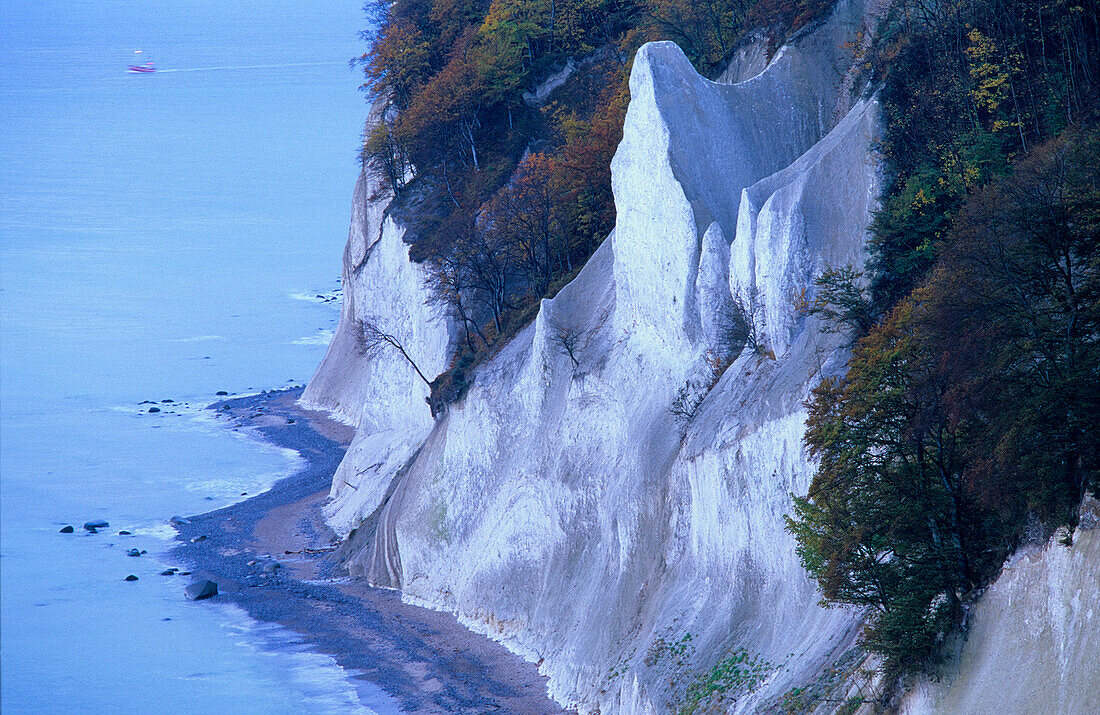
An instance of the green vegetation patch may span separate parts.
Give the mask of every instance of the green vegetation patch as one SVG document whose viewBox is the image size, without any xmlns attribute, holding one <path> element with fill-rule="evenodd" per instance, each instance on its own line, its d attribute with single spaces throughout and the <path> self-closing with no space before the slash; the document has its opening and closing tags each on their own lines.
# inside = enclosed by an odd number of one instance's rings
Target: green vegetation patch
<svg viewBox="0 0 1100 715">
<path fill-rule="evenodd" d="M 743 694 L 756 688 L 775 667 L 758 655 L 753 655 L 744 649 L 739 649 L 721 660 L 708 672 L 700 676 L 688 687 L 676 709 L 677 715 L 690 715 L 704 708 L 715 708 L 734 702 Z"/>
</svg>

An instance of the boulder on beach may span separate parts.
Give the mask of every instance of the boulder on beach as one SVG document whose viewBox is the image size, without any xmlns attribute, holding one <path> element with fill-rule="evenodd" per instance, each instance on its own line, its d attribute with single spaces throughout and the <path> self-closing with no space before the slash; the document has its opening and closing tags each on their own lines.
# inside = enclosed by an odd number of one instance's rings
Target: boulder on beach
<svg viewBox="0 0 1100 715">
<path fill-rule="evenodd" d="M 84 523 L 83 528 L 88 531 L 95 531 L 102 528 L 106 528 L 109 526 L 109 522 L 105 520 L 93 520 Z"/>
<path fill-rule="evenodd" d="M 70 525 L 68 525 L 60 529 L 60 533 L 73 533 L 74 531 L 74 527 Z"/>
<path fill-rule="evenodd" d="M 192 543 L 198 543 L 202 541 L 206 540 L 207 537 L 204 535 L 200 535 L 193 537 L 191 540 Z"/>
<path fill-rule="evenodd" d="M 190 524 L 192 522 L 190 520 L 178 515 L 174 515 L 168 519 L 168 523 L 173 526 L 177 526 Z"/>
<path fill-rule="evenodd" d="M 185 590 L 185 596 L 190 600 L 202 600 L 218 595 L 218 589 L 217 584 L 209 580 L 200 580 L 187 586 Z"/>
<path fill-rule="evenodd" d="M 124 581 L 130 582 L 139 580 L 139 578 L 135 575 L 131 574 L 124 578 Z"/>
<path fill-rule="evenodd" d="M 270 561 L 263 566 L 263 570 L 268 573 L 274 573 L 283 566 L 277 561 Z"/>
</svg>

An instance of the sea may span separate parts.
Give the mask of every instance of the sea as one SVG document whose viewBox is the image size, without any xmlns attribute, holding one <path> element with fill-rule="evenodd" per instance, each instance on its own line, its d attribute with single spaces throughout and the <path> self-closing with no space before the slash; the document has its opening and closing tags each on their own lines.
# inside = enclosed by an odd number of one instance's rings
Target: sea
<svg viewBox="0 0 1100 715">
<path fill-rule="evenodd" d="M 338 316 L 340 256 L 346 236 L 365 106 L 359 73 L 348 61 L 364 51 L 362 0 L 240 0 L 5 0 L 0 10 L 0 708 L 5 713 L 217 711 L 259 713 L 394 712 L 398 707 L 377 686 L 356 677 L 282 627 L 259 623 L 231 604 L 185 600 L 186 577 L 162 577 L 174 534 L 166 519 L 215 509 L 263 490 L 299 467 L 299 457 L 232 430 L 204 409 L 221 392 L 243 394 L 304 383 L 319 363 Z M 152 61 L 157 72 L 132 75 L 126 66 Z M 81 524 L 106 519 L 111 527 L 90 535 Z"/>
</svg>

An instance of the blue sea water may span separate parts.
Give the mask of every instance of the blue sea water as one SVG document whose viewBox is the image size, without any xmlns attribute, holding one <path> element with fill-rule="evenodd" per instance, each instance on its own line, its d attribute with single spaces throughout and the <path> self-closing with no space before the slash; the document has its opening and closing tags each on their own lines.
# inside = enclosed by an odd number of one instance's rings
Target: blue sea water
<svg viewBox="0 0 1100 715">
<path fill-rule="evenodd" d="M 157 576 L 171 534 L 166 517 L 209 510 L 259 490 L 297 467 L 297 457 L 231 432 L 196 410 L 219 390 L 241 393 L 307 380 L 319 361 L 337 313 L 312 297 L 336 289 L 356 167 L 357 145 L 365 109 L 348 59 L 360 52 L 361 0 L 319 3 L 188 0 L 5 0 L 0 12 L 0 706 L 5 713 L 94 711 L 128 713 L 208 708 L 226 712 L 393 711 L 393 704 L 375 687 L 349 677 L 327 656 L 311 651 L 284 629 L 254 622 L 233 606 L 184 600 L 185 579 Z M 190 406 L 154 414 L 140 411 L 138 402 L 167 399 Z M 127 64 L 150 59 L 162 70 L 148 75 L 126 74 Z M 111 521 L 106 533 L 85 535 L 80 524 L 95 517 Z M 132 546 L 150 551 L 139 559 L 124 555 Z M 65 523 L 77 526 L 74 536 L 57 533 Z"/>
</svg>

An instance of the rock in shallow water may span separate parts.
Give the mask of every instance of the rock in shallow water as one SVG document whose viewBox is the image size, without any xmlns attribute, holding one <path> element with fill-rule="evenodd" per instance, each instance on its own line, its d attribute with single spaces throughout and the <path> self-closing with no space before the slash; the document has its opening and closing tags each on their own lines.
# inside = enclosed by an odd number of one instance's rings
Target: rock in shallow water
<svg viewBox="0 0 1100 715">
<path fill-rule="evenodd" d="M 127 556 L 134 557 L 140 557 L 142 553 L 138 548 L 132 548 L 127 551 Z"/>
<path fill-rule="evenodd" d="M 190 600 L 202 600 L 218 595 L 218 589 L 217 584 L 212 581 L 206 580 L 201 580 L 187 586 L 185 590 L 185 596 Z"/>
<path fill-rule="evenodd" d="M 177 526 L 189 524 L 191 523 L 190 520 L 178 515 L 174 515 L 168 519 L 168 523 L 173 526 Z"/>
<path fill-rule="evenodd" d="M 68 525 L 60 529 L 60 533 L 73 533 L 74 531 L 74 527 L 70 525 Z"/>
<path fill-rule="evenodd" d="M 139 578 L 135 575 L 131 574 L 124 578 L 124 581 L 131 582 L 139 580 Z"/>
<path fill-rule="evenodd" d="M 110 525 L 106 520 L 93 520 L 84 523 L 83 527 L 85 530 L 95 532 L 97 529 L 106 528 Z"/>
</svg>

